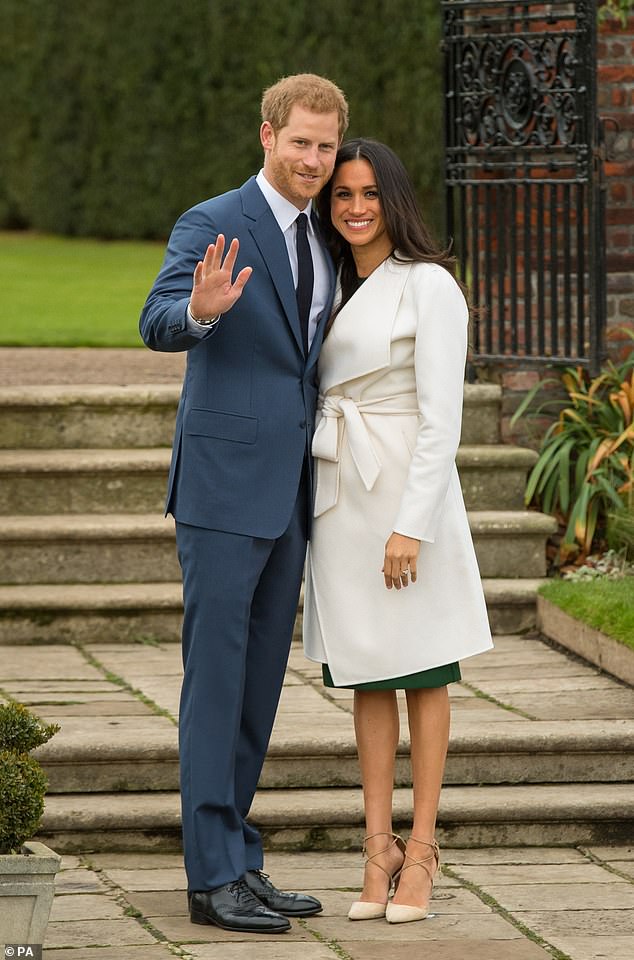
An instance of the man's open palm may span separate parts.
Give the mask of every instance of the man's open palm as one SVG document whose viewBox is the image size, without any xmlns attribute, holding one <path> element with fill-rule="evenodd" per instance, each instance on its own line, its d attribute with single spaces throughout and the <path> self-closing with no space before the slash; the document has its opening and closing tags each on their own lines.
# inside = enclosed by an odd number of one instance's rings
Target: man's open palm
<svg viewBox="0 0 634 960">
<path fill-rule="evenodd" d="M 223 256 L 225 245 L 225 236 L 219 233 L 215 244 L 209 244 L 203 261 L 199 261 L 195 269 L 192 294 L 190 302 L 190 309 L 194 318 L 206 320 L 227 312 L 239 298 L 252 272 L 252 267 L 244 267 L 232 282 L 232 276 L 239 248 L 239 242 L 235 237 L 231 242 L 223 263 Z"/>
</svg>

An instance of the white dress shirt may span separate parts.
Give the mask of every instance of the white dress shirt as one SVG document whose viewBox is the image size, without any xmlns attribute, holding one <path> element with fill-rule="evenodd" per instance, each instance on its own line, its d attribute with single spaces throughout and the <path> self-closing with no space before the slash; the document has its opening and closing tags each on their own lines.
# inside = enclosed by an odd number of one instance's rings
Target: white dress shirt
<svg viewBox="0 0 634 960">
<path fill-rule="evenodd" d="M 317 319 L 326 306 L 329 290 L 329 280 L 324 251 L 315 231 L 311 217 L 312 201 L 301 211 L 277 191 L 266 178 L 262 169 L 257 175 L 256 181 L 272 211 L 285 239 L 295 288 L 297 287 L 298 270 L 296 244 L 296 220 L 300 212 L 305 213 L 308 220 L 307 233 L 313 261 L 314 275 L 313 294 L 309 318 L 308 341 L 310 346 L 316 330 Z"/>
</svg>

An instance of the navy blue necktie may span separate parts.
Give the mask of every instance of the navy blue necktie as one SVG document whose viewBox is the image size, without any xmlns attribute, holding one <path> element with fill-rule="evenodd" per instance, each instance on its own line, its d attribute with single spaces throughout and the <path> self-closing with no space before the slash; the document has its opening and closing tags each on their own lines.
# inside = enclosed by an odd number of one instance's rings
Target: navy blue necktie
<svg viewBox="0 0 634 960">
<path fill-rule="evenodd" d="M 312 301 L 314 277 L 313 263 L 307 233 L 308 220 L 306 214 L 300 213 L 296 220 L 296 245 L 298 268 L 298 275 L 296 293 L 301 332 L 305 356 L 308 352 L 308 338 L 309 320 Z"/>
</svg>

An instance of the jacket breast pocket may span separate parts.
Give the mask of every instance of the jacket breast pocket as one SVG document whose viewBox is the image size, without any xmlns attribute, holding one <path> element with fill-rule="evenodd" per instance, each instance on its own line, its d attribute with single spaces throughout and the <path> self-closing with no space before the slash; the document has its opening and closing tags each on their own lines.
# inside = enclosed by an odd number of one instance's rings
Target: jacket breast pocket
<svg viewBox="0 0 634 960">
<path fill-rule="evenodd" d="M 242 443 L 252 444 L 256 441 L 258 426 L 258 419 L 234 414 L 197 408 L 193 408 L 186 414 L 184 428 L 187 435 L 202 436 Z"/>
</svg>

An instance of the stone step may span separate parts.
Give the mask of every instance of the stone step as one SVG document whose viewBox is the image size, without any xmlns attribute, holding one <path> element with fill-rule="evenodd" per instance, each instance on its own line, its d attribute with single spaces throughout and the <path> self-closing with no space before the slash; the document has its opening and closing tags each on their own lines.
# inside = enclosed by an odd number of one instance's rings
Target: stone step
<svg viewBox="0 0 634 960">
<path fill-rule="evenodd" d="M 138 449 L 0 450 L 0 515 L 23 514 L 118 513 L 163 513 L 167 475 L 171 455 L 169 449 L 157 448 Z"/>
<path fill-rule="evenodd" d="M 555 518 L 536 512 L 516 510 L 470 510 L 469 521 L 482 578 L 527 578 L 544 577 L 546 573 L 546 538 L 558 530 Z"/>
<path fill-rule="evenodd" d="M 164 583 L 86 584 L 0 586 L 0 644 L 33 644 L 111 642 L 132 642 L 148 638 L 157 641 L 179 641 L 182 621 L 182 588 L 180 582 Z"/>
<path fill-rule="evenodd" d="M 0 576 L 2 583 L 10 584 L 128 583 L 174 581 L 181 578 L 175 543 L 174 520 L 159 514 L 62 514 L 31 516 L 23 515 L 4 517 L 0 527 L 0 548 L 3 558 Z"/>
<path fill-rule="evenodd" d="M 441 796 L 437 833 L 441 847 L 565 846 L 630 843 L 634 828 L 634 792 L 629 783 L 587 784 L 572 783 L 551 785 L 447 786 Z M 178 792 L 157 791 L 153 793 L 120 793 L 48 795 L 39 838 L 59 852 L 69 854 L 87 851 L 165 851 L 181 849 L 180 800 Z M 259 790 L 250 817 L 261 830 L 266 848 L 281 850 L 337 850 L 360 849 L 364 831 L 361 789 L 357 788 L 334 788 L 317 790 Z M 394 790 L 394 829 L 405 832 L 411 828 L 412 789 L 401 787 Z"/>
<path fill-rule="evenodd" d="M 171 446 L 180 387 L 175 385 L 156 385 L 141 384 L 120 387 L 93 385 L 49 386 L 0 388 L 0 448 L 101 448 Z M 486 444 L 499 442 L 499 413 L 502 389 L 496 386 L 464 384 L 463 443 Z"/>
<path fill-rule="evenodd" d="M 180 391 L 179 385 L 158 385 L 141 384 L 126 386 L 84 385 L 55 386 L 49 385 L 0 388 L 0 448 L 105 448 L 171 446 Z"/>
<path fill-rule="evenodd" d="M 537 721 L 514 718 L 511 722 L 497 721 L 484 730 L 463 723 L 453 724 L 445 775 L 446 785 L 634 782 L 634 721 L 620 720 Z M 63 732 L 36 752 L 49 779 L 49 794 L 129 792 L 178 790 L 178 748 L 176 727 L 165 718 L 149 717 L 143 724 L 143 737 L 139 738 L 139 714 L 131 709 L 140 705 L 116 701 L 112 706 L 122 714 L 91 715 L 87 712 L 71 716 L 51 712 L 44 704 L 40 709 L 47 720 L 60 720 Z M 303 729 L 291 730 L 284 724 L 274 730 L 259 786 L 265 789 L 308 789 L 360 786 L 360 777 L 351 716 L 345 715 L 343 728 L 333 733 L 326 731 L 318 740 Z M 396 767 L 396 786 L 411 786 L 409 746 L 406 741 L 399 745 Z"/>
<path fill-rule="evenodd" d="M 109 642 L 127 642 L 145 639 L 160 641 L 179 641 L 182 615 L 182 589 L 180 583 L 172 582 L 121 584 L 33 584 L 0 586 L 0 645 L 29 644 Z M 545 581 L 539 578 L 505 579 L 484 578 L 483 584 L 492 630 L 499 633 L 519 633 L 533 628 L 536 623 L 536 590 Z"/>
<path fill-rule="evenodd" d="M 171 451 L 166 448 L 119 449 L 0 450 L 0 515 L 90 513 L 162 513 Z M 457 457 L 467 508 L 477 510 L 521 510 L 527 473 L 538 455 L 529 449 L 503 445 L 460 446 Z"/>
<path fill-rule="evenodd" d="M 500 440 L 500 420 L 502 397 L 502 388 L 496 385 L 474 384 L 464 384 L 461 443 L 469 445 L 498 444 Z"/>
<path fill-rule="evenodd" d="M 181 576 L 176 554 L 173 519 L 156 514 L 57 514 L 34 516 L 21 515 L 4 517 L 0 529 L 0 548 L 3 557 L 0 580 L 4 584 L 87 583 L 115 583 L 176 580 Z M 509 577 L 544 576 L 546 572 L 545 538 L 556 529 L 556 520 L 538 513 L 517 511 L 472 511 L 469 518 L 481 572 L 484 577 L 504 576 Z"/>
<path fill-rule="evenodd" d="M 528 472 L 537 460 L 538 456 L 534 450 L 514 446 L 501 444 L 497 445 L 464 445 L 459 447 L 456 459 L 461 481 L 464 498 L 468 510 L 490 511 L 495 510 L 518 510 L 522 509 Z"/>
</svg>

